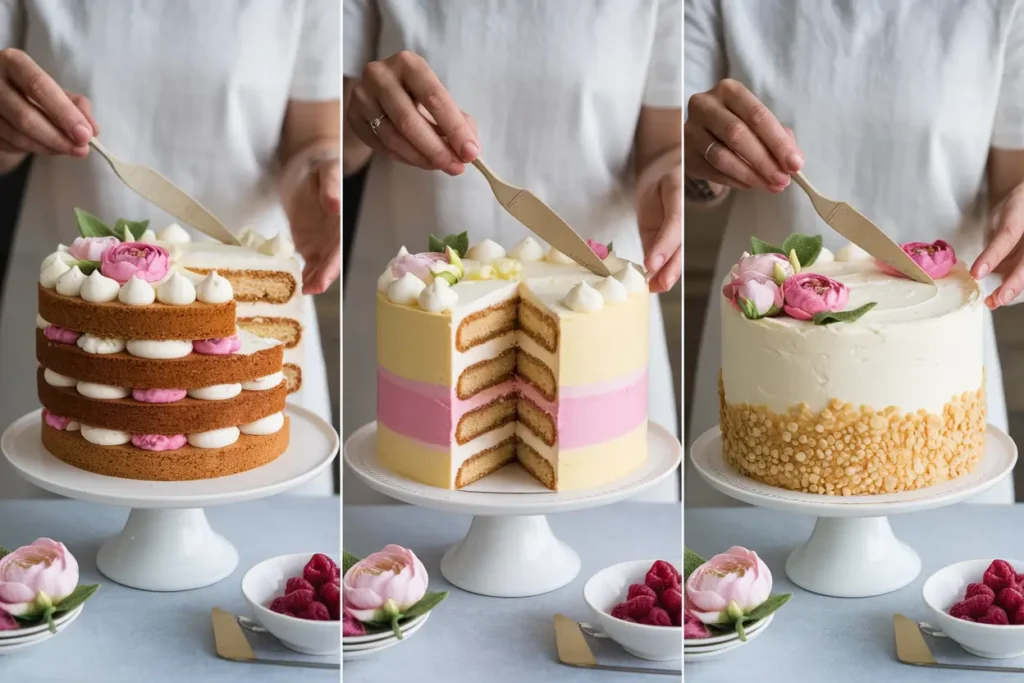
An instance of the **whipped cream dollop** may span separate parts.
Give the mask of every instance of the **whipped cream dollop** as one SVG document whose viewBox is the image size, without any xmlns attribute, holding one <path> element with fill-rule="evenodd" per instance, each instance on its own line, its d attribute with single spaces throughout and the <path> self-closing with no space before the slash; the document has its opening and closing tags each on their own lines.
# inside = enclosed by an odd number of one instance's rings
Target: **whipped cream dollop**
<svg viewBox="0 0 1024 683">
<path fill-rule="evenodd" d="M 132 436 L 127 432 L 116 430 L 88 426 L 84 424 L 80 426 L 82 437 L 92 444 L 103 446 L 108 446 L 121 445 L 129 442 Z"/>
<path fill-rule="evenodd" d="M 236 237 L 241 245 L 254 250 L 258 250 L 261 245 L 266 241 L 264 237 L 250 227 L 245 227 L 237 233 Z"/>
<path fill-rule="evenodd" d="M 92 303 L 104 303 L 111 302 L 118 298 L 120 288 L 120 284 L 116 281 L 103 275 L 99 269 L 95 269 L 88 277 L 82 285 L 80 291 L 81 298 Z"/>
<path fill-rule="evenodd" d="M 222 448 L 234 444 L 239 439 L 240 431 L 238 427 L 227 427 L 225 428 L 190 434 L 187 435 L 187 440 L 190 445 L 197 448 Z"/>
<path fill-rule="evenodd" d="M 57 279 L 56 288 L 57 293 L 64 296 L 75 297 L 79 296 L 82 287 L 87 277 L 82 273 L 78 266 L 75 265 Z"/>
<path fill-rule="evenodd" d="M 157 235 L 157 239 L 162 242 L 173 244 L 186 244 L 192 241 L 191 235 L 181 226 L 175 222 L 168 225 L 161 230 Z"/>
<path fill-rule="evenodd" d="M 112 400 L 124 398 L 131 394 L 128 388 L 82 381 L 77 382 L 77 391 L 82 395 L 90 398 L 102 400 Z"/>
<path fill-rule="evenodd" d="M 626 266 L 614 274 L 615 279 L 622 283 L 628 293 L 636 293 L 648 291 L 648 285 L 645 276 L 632 264 L 627 263 Z"/>
<path fill-rule="evenodd" d="M 434 313 L 440 313 L 452 309 L 458 300 L 458 295 L 452 288 L 448 282 L 441 278 L 435 278 L 431 284 L 423 288 L 418 297 L 418 304 L 423 310 Z"/>
<path fill-rule="evenodd" d="M 604 303 L 602 295 L 596 290 L 585 282 L 581 282 L 571 288 L 565 298 L 563 299 L 562 304 L 571 310 L 580 313 L 585 313 L 596 312 L 602 310 Z"/>
<path fill-rule="evenodd" d="M 486 238 L 485 240 L 473 246 L 467 251 L 466 256 L 469 259 L 478 261 L 486 264 L 506 257 L 506 250 L 501 245 L 494 241 Z"/>
<path fill-rule="evenodd" d="M 164 359 L 181 358 L 190 354 L 193 348 L 192 341 L 184 340 L 166 340 L 162 341 L 152 340 L 131 340 L 126 343 L 127 352 L 134 356 L 149 359 Z"/>
<path fill-rule="evenodd" d="M 75 387 L 78 383 L 76 379 L 62 375 L 48 368 L 44 370 L 44 380 L 48 385 L 56 387 Z"/>
<path fill-rule="evenodd" d="M 406 272 L 401 278 L 395 280 L 388 286 L 387 295 L 388 300 L 395 304 L 412 305 L 418 303 L 419 296 L 426 286 L 421 280 L 410 272 Z"/>
<path fill-rule="evenodd" d="M 201 400 L 218 401 L 233 398 L 241 393 L 243 384 L 237 383 L 235 384 L 225 384 L 213 385 L 205 387 L 189 389 L 187 393 L 189 397 Z"/>
<path fill-rule="evenodd" d="M 89 334 L 84 334 L 78 338 L 76 343 L 79 348 L 86 353 L 97 355 L 107 355 L 122 352 L 126 347 L 126 341 L 114 338 L 103 338 Z"/>
<path fill-rule="evenodd" d="M 271 389 L 278 386 L 284 379 L 284 373 L 280 371 L 270 375 L 241 383 L 242 389 L 249 391 L 263 391 Z"/>
<path fill-rule="evenodd" d="M 835 252 L 833 261 L 846 262 L 870 261 L 874 259 L 869 253 L 857 245 L 851 242 L 846 245 Z M 818 263 L 821 259 L 819 254 Z"/>
<path fill-rule="evenodd" d="M 201 280 L 196 289 L 196 297 L 200 302 L 208 304 L 221 304 L 229 302 L 233 299 L 233 288 L 230 282 L 214 270 Z"/>
<path fill-rule="evenodd" d="M 552 263 L 566 265 L 575 263 L 570 257 L 552 247 L 549 250 L 545 256 L 545 260 Z"/>
<path fill-rule="evenodd" d="M 36 319 L 36 323 L 37 329 L 41 330 L 45 330 L 50 324 L 49 322 L 44 319 L 41 315 L 37 313 Z"/>
<path fill-rule="evenodd" d="M 183 306 L 192 304 L 197 299 L 197 291 L 195 286 L 190 279 L 175 271 L 167 280 L 160 284 L 156 292 L 156 297 L 161 303 L 170 305 Z"/>
<path fill-rule="evenodd" d="M 147 227 L 140 236 L 134 241 L 141 243 L 151 244 L 155 244 L 158 240 L 157 236 L 153 230 Z"/>
<path fill-rule="evenodd" d="M 143 306 L 153 304 L 157 295 L 153 285 L 133 275 L 119 290 L 118 299 L 121 303 L 131 306 Z"/>
<path fill-rule="evenodd" d="M 59 245 L 64 248 L 62 250 L 59 246 L 58 250 L 48 255 L 42 262 L 40 266 L 40 270 L 41 272 L 50 266 L 54 260 L 61 260 L 70 266 L 78 261 L 67 251 L 67 247 L 63 245 Z"/>
<path fill-rule="evenodd" d="M 283 412 L 278 412 L 265 417 L 243 425 L 239 428 L 241 433 L 256 436 L 264 436 L 277 433 L 284 426 L 284 416 Z"/>
<path fill-rule="evenodd" d="M 377 292 L 386 293 L 389 287 L 396 279 L 393 275 L 389 266 L 389 268 L 382 272 L 377 281 Z"/>
<path fill-rule="evenodd" d="M 41 269 L 39 279 L 39 284 L 46 289 L 54 289 L 62 276 L 71 270 L 71 268 L 66 261 L 60 258 L 55 258 L 45 267 Z"/>
<path fill-rule="evenodd" d="M 828 249 L 823 247 L 814 262 L 814 264 L 830 263 L 835 261 L 836 259 L 835 255 Z"/>
<path fill-rule="evenodd" d="M 513 248 L 509 253 L 510 257 L 519 261 L 530 262 L 539 261 L 544 258 L 544 252 L 543 248 L 539 242 L 533 238 L 528 236 Z"/>
<path fill-rule="evenodd" d="M 274 257 L 281 258 L 289 258 L 295 255 L 295 247 L 291 240 L 285 237 L 283 233 L 279 232 L 272 238 L 266 241 L 258 247 L 258 251 L 263 254 Z"/>
<path fill-rule="evenodd" d="M 629 293 L 624 284 L 612 276 L 607 276 L 597 284 L 595 288 L 606 303 L 615 303 L 627 301 Z"/>
</svg>

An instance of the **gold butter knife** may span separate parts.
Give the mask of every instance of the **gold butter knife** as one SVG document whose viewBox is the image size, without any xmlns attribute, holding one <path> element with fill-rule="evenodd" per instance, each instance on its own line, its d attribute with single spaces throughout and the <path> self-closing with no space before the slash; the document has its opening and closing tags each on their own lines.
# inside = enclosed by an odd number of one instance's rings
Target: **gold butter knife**
<svg viewBox="0 0 1024 683">
<path fill-rule="evenodd" d="M 934 280 L 904 252 L 902 248 L 873 223 L 847 203 L 834 201 L 818 192 L 801 172 L 793 173 L 793 178 L 809 197 L 817 213 L 830 227 L 875 258 L 881 260 L 909 278 L 926 284 L 935 285 Z"/>
<path fill-rule="evenodd" d="M 335 670 L 340 669 L 340 664 L 333 663 L 267 659 L 256 656 L 234 615 L 218 608 L 212 608 L 212 618 L 216 651 L 218 656 L 231 661 L 272 665 Z"/>
<path fill-rule="evenodd" d="M 947 669 L 1000 672 L 1017 673 L 1024 673 L 1024 668 L 1014 667 L 999 667 L 983 665 L 973 665 L 940 663 L 935 660 L 916 622 L 901 614 L 896 614 L 893 619 L 896 644 L 897 657 L 902 663 L 917 666 Z"/>
<path fill-rule="evenodd" d="M 94 137 L 89 143 L 108 163 L 116 174 L 128 187 L 153 204 L 183 222 L 194 227 L 210 237 L 223 243 L 238 246 L 240 242 L 212 213 L 167 179 L 149 167 L 124 161 L 111 153 Z"/>
<path fill-rule="evenodd" d="M 577 622 L 561 614 L 555 614 L 554 621 L 556 643 L 559 659 L 563 664 L 576 667 L 636 673 L 657 674 L 674 676 L 678 678 L 682 676 L 682 670 L 675 670 L 609 665 L 599 664 L 593 655 Z"/>
</svg>

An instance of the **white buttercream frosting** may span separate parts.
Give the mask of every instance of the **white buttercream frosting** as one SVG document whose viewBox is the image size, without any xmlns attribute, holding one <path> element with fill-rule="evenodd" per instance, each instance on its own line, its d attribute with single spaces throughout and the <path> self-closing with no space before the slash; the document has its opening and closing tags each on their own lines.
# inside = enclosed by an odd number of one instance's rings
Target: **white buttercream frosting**
<svg viewBox="0 0 1024 683">
<path fill-rule="evenodd" d="M 175 272 L 159 286 L 156 292 L 157 298 L 161 303 L 170 305 L 183 306 L 192 304 L 197 299 L 197 291 L 195 286 L 190 279 L 177 272 Z"/>
<path fill-rule="evenodd" d="M 467 251 L 466 256 L 469 259 L 478 261 L 482 263 L 488 263 L 506 257 L 506 250 L 501 245 L 494 241 L 486 238 L 484 241 L 473 246 Z"/>
<path fill-rule="evenodd" d="M 60 249 L 48 255 L 42 262 L 40 266 L 40 272 L 41 272 L 50 266 L 54 260 L 61 260 L 70 265 L 77 262 L 77 260 L 67 252 L 67 247 L 65 246 L 63 250 Z"/>
<path fill-rule="evenodd" d="M 571 258 L 553 247 L 551 247 L 545 256 L 545 260 L 551 263 L 567 265 L 576 263 Z"/>
<path fill-rule="evenodd" d="M 240 431 L 238 427 L 228 427 L 219 429 L 187 435 L 187 440 L 190 445 L 197 448 L 223 448 L 233 444 L 239 439 Z"/>
<path fill-rule="evenodd" d="M 418 303 L 418 299 L 420 294 L 426 286 L 422 281 L 410 272 L 406 272 L 401 278 L 397 279 L 390 284 L 387 291 L 387 299 L 393 303 L 407 305 L 412 305 Z"/>
<path fill-rule="evenodd" d="M 573 311 L 580 313 L 587 313 L 596 312 L 602 310 L 604 303 L 602 295 L 595 289 L 585 282 L 580 282 L 571 288 L 566 296 L 562 301 L 563 305 Z"/>
<path fill-rule="evenodd" d="M 215 271 L 211 271 L 199 284 L 196 288 L 196 297 L 200 302 L 208 304 L 222 304 L 230 301 L 234 298 L 233 288 L 230 282 Z"/>
<path fill-rule="evenodd" d="M 36 323 L 37 329 L 41 330 L 45 330 L 50 324 L 49 322 L 44 319 L 41 315 L 37 313 L 36 319 Z"/>
<path fill-rule="evenodd" d="M 127 352 L 134 356 L 149 359 L 168 359 L 185 357 L 192 352 L 192 341 L 174 340 L 131 340 L 126 343 Z"/>
<path fill-rule="evenodd" d="M 531 237 L 526 237 L 508 253 L 510 257 L 520 261 L 529 262 L 538 261 L 544 258 L 544 250 L 540 243 Z"/>
<path fill-rule="evenodd" d="M 153 285 L 133 275 L 134 276 L 120 288 L 118 296 L 119 301 L 127 305 L 136 306 L 143 306 L 153 304 L 156 298 L 156 293 Z"/>
<path fill-rule="evenodd" d="M 824 264 L 827 263 L 831 263 L 837 260 L 834 254 L 828 249 L 823 247 L 814 262 L 814 265 Z"/>
<path fill-rule="evenodd" d="M 66 261 L 60 258 L 54 258 L 46 267 L 41 269 L 39 280 L 39 284 L 47 289 L 54 289 L 62 276 L 71 270 L 71 268 Z"/>
<path fill-rule="evenodd" d="M 190 389 L 187 393 L 189 397 L 201 400 L 215 401 L 226 400 L 238 396 L 242 390 L 242 384 L 236 383 L 234 384 L 225 384 L 213 385 L 205 387 Z"/>
<path fill-rule="evenodd" d="M 130 433 L 116 430 L 95 427 L 84 425 L 80 426 L 82 436 L 87 441 L 96 445 L 107 446 L 121 445 L 129 442 L 131 438 Z"/>
<path fill-rule="evenodd" d="M 615 279 L 622 283 L 628 293 L 633 293 L 643 292 L 648 290 L 646 279 L 633 264 L 628 264 L 614 275 Z"/>
<path fill-rule="evenodd" d="M 143 232 L 140 237 L 134 241 L 141 243 L 152 244 L 156 243 L 158 239 L 154 231 L 150 228 L 146 228 Z"/>
<path fill-rule="evenodd" d="M 120 286 L 118 282 L 103 275 L 99 269 L 95 269 L 88 277 L 82 285 L 80 292 L 81 299 L 93 303 L 102 303 L 111 302 L 117 299 L 120 290 Z"/>
<path fill-rule="evenodd" d="M 834 261 L 839 262 L 850 262 L 873 261 L 873 257 L 866 251 L 854 243 L 849 243 L 838 250 L 834 255 Z"/>
<path fill-rule="evenodd" d="M 241 245 L 248 248 L 256 250 L 267 240 L 256 231 L 249 227 L 245 227 L 236 234 L 236 237 Z"/>
<path fill-rule="evenodd" d="M 81 271 L 77 265 L 74 265 L 57 280 L 56 287 L 57 293 L 64 296 L 75 297 L 79 296 L 82 286 L 86 279 L 86 277 Z"/>
<path fill-rule="evenodd" d="M 278 386 L 284 380 L 284 376 L 283 372 L 277 372 L 270 375 L 242 383 L 242 389 L 248 391 L 262 391 L 271 389 Z"/>
<path fill-rule="evenodd" d="M 435 278 L 431 284 L 423 288 L 419 295 L 418 300 L 419 305 L 423 310 L 434 313 L 440 313 L 451 309 L 458 300 L 458 295 L 452 288 L 448 282 L 441 278 Z"/>
<path fill-rule="evenodd" d="M 377 292 L 386 293 L 389 287 L 396 279 L 392 274 L 390 268 L 386 268 L 377 279 Z"/>
<path fill-rule="evenodd" d="M 604 301 L 608 303 L 615 303 L 627 300 L 629 294 L 623 283 L 612 276 L 607 276 L 596 285 L 595 289 L 601 295 Z"/>
<path fill-rule="evenodd" d="M 109 385 L 80 381 L 77 384 L 77 391 L 82 395 L 90 398 L 102 400 L 112 400 L 124 398 L 130 394 L 130 390 L 126 388 Z"/>
<path fill-rule="evenodd" d="M 65 426 L 65 431 L 79 431 L 81 427 L 80 423 L 76 421 L 70 421 L 66 427 Z"/>
<path fill-rule="evenodd" d="M 274 257 L 281 258 L 291 258 L 295 253 L 295 247 L 291 240 L 286 237 L 283 233 L 280 232 L 259 246 L 258 251 L 263 254 Z"/>
<path fill-rule="evenodd" d="M 171 223 L 160 231 L 157 235 L 157 239 L 162 242 L 173 244 L 184 244 L 192 242 L 191 236 L 183 227 L 176 223 Z"/>
<path fill-rule="evenodd" d="M 114 338 L 103 338 L 89 334 L 83 334 L 78 339 L 76 343 L 81 350 L 87 353 L 97 355 L 107 355 L 117 353 L 123 351 L 126 347 L 126 341 Z"/>
<path fill-rule="evenodd" d="M 284 426 L 284 416 L 283 412 L 278 412 L 249 423 L 245 424 L 240 427 L 240 432 L 244 434 L 256 436 L 264 436 L 277 433 Z"/>
<path fill-rule="evenodd" d="M 44 380 L 48 385 L 56 387 L 73 387 L 77 385 L 77 380 L 73 378 L 59 374 L 48 368 L 44 370 Z"/>
</svg>

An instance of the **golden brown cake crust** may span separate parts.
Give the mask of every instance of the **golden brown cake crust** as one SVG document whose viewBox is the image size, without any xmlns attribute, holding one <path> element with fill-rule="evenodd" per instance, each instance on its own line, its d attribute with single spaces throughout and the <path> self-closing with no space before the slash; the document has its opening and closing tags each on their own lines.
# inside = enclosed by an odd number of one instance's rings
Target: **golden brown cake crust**
<svg viewBox="0 0 1024 683">
<path fill-rule="evenodd" d="M 153 481 L 183 481 L 221 477 L 257 468 L 274 460 L 282 454 L 288 446 L 290 424 L 287 416 L 284 425 L 276 434 L 265 436 L 241 435 L 236 443 L 221 449 L 202 449 L 188 446 L 172 451 L 157 452 L 144 450 L 129 444 L 117 446 L 99 446 L 86 441 L 79 432 L 59 431 L 42 422 L 42 441 L 47 450 L 57 458 L 75 467 L 99 474 L 122 478 Z"/>
<path fill-rule="evenodd" d="M 156 388 L 187 389 L 223 384 L 238 383 L 268 376 L 281 371 L 284 348 L 279 345 L 250 354 L 234 354 L 227 356 L 212 356 L 193 353 L 183 358 L 154 360 L 136 357 L 126 352 L 104 355 L 86 353 L 73 344 L 63 344 L 49 340 L 37 329 L 36 347 L 37 359 L 44 367 L 77 380 L 136 389 Z"/>
<path fill-rule="evenodd" d="M 42 405 L 53 413 L 91 426 L 142 434 L 186 434 L 246 424 L 284 410 L 288 388 L 284 382 L 272 389 L 261 391 L 243 391 L 237 396 L 227 400 L 209 401 L 187 397 L 179 401 L 161 404 L 140 402 L 130 398 L 111 400 L 97 400 L 82 395 L 73 387 L 55 387 L 44 382 L 43 369 L 39 369 L 37 375 L 38 396 Z"/>
<path fill-rule="evenodd" d="M 102 303 L 91 303 L 80 298 L 63 296 L 40 285 L 38 289 L 38 310 L 41 317 L 49 323 L 75 331 L 101 337 L 131 340 L 196 340 L 226 337 L 236 334 L 235 305 L 233 301 L 222 304 L 208 304 L 196 302 L 187 306 L 176 306 L 157 303 L 146 306 L 129 306 L 117 301 Z"/>
</svg>

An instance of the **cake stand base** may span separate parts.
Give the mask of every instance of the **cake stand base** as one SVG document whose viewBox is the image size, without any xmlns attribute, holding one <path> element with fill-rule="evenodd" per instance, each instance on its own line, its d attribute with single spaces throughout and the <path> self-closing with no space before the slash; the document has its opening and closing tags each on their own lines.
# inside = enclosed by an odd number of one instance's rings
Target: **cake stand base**
<svg viewBox="0 0 1024 683">
<path fill-rule="evenodd" d="M 816 521 L 813 532 L 809 540 L 791 552 L 786 563 L 786 575 L 797 585 L 812 592 L 834 597 L 854 598 L 876 596 L 897 590 L 911 583 L 920 573 L 922 562 L 914 550 L 897 539 L 886 517 L 844 518 L 819 517 Z"/>
<path fill-rule="evenodd" d="M 230 575 L 238 565 L 238 553 L 229 541 L 214 531 L 202 509 L 142 509 L 134 508 L 121 532 L 104 542 L 97 555 L 97 568 L 106 577 L 120 584 L 133 588 L 150 591 L 178 591 L 195 589 L 216 583 Z"/>
<path fill-rule="evenodd" d="M 466 536 L 444 554 L 440 566 L 442 574 L 449 582 L 466 591 L 493 597 L 522 597 L 543 594 L 565 586 L 577 577 L 581 566 L 579 557 L 575 551 L 555 536 L 546 517 L 542 515 L 525 516 L 475 516 Z"/>
</svg>

